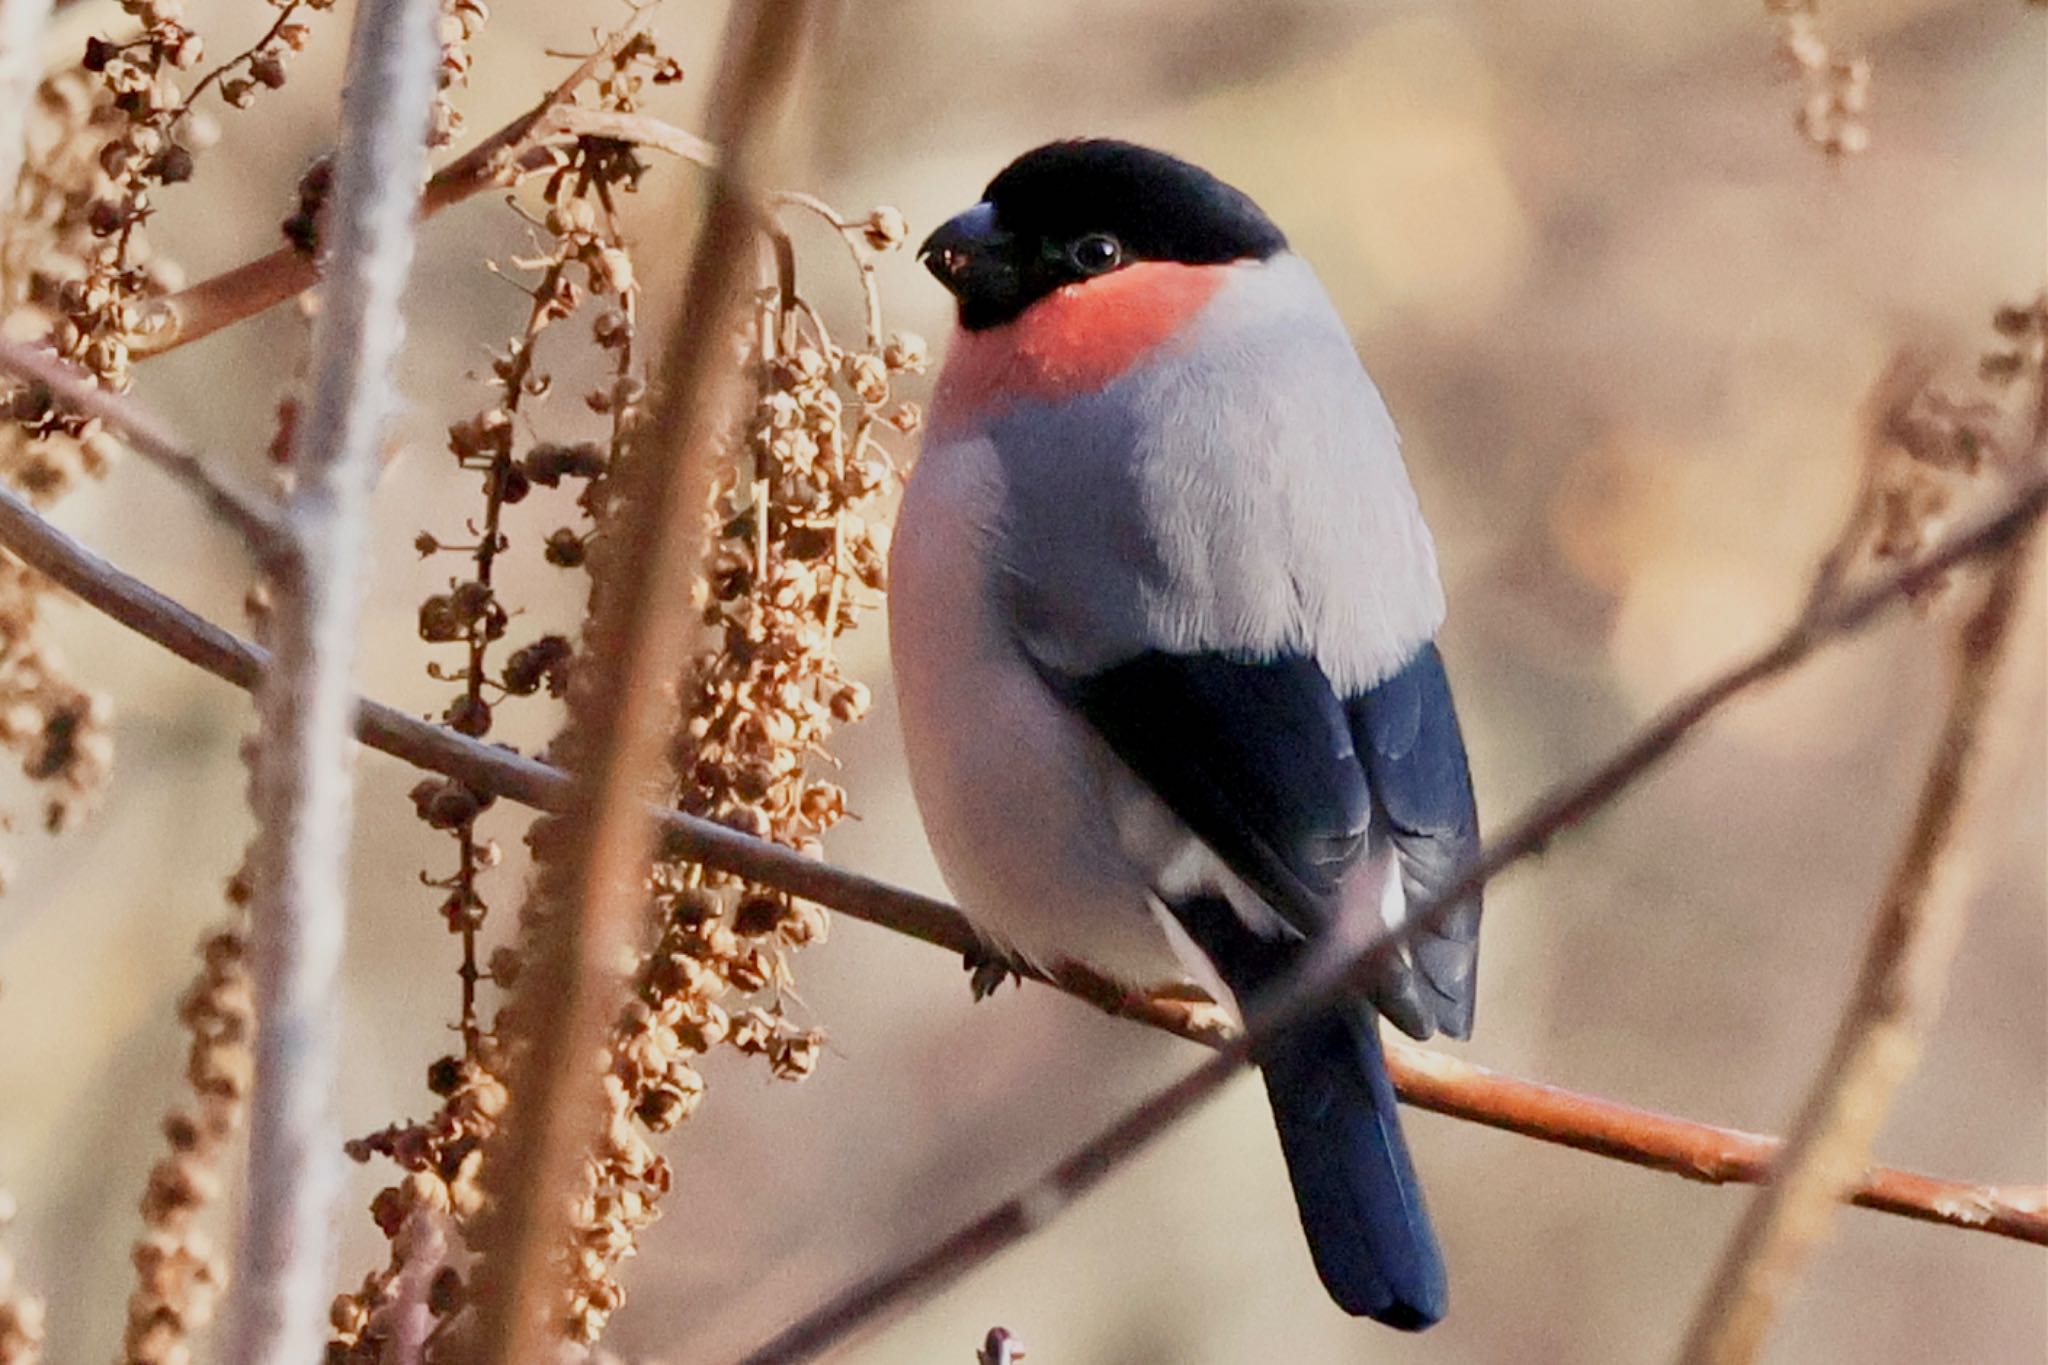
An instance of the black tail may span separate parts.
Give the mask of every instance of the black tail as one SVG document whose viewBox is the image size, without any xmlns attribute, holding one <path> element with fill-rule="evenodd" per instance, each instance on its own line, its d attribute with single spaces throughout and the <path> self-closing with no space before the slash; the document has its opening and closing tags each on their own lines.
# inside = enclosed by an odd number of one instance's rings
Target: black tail
<svg viewBox="0 0 2048 1365">
<path fill-rule="evenodd" d="M 1397 1118 L 1396 1101 L 1370 1007 L 1359 1006 L 1312 1020 L 1276 1042 L 1263 1061 L 1265 1079 L 1301 1219 L 1316 1267 L 1331 1296 L 1344 1310 L 1405 1330 L 1422 1330 L 1442 1319 L 1446 1308 L 1446 1272 Z"/>
</svg>

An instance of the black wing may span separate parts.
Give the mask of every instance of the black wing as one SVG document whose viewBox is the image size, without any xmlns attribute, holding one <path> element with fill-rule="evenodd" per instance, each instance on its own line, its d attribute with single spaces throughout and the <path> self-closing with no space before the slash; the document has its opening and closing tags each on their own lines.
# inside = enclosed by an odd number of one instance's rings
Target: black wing
<svg viewBox="0 0 2048 1365">
<path fill-rule="evenodd" d="M 1363 854 L 1373 806 L 1344 706 L 1315 661 L 1294 655 L 1255 663 L 1216 653 L 1184 655 L 1153 651 L 1089 676 L 1052 678 L 1059 692 L 1157 796 L 1238 875 L 1305 936 L 1326 924 L 1338 883 Z"/>
<path fill-rule="evenodd" d="M 1375 807 L 1383 814 L 1398 856 L 1408 903 L 1433 900 L 1480 854 L 1479 824 L 1466 753 L 1445 670 L 1436 646 L 1430 642 L 1399 672 L 1346 703 L 1353 737 L 1364 762 Z M 1436 1027 L 1459 1039 L 1471 1036 L 1482 897 L 1475 890 L 1429 931 L 1411 940 L 1410 955 L 1420 975 Z"/>
</svg>

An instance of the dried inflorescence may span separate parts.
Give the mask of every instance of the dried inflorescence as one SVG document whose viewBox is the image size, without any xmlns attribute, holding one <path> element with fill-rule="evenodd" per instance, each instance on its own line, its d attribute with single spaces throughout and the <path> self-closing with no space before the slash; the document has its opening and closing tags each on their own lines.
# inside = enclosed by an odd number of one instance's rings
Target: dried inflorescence
<svg viewBox="0 0 2048 1365">
<path fill-rule="evenodd" d="M 235 910 L 230 924 L 209 933 L 202 943 L 200 972 L 179 1003 L 179 1019 L 190 1035 L 185 1076 L 192 1092 L 190 1105 L 172 1109 L 162 1124 L 169 1151 L 153 1166 L 140 1207 L 145 1230 L 131 1252 L 138 1283 L 130 1296 L 121 1359 L 124 1365 L 178 1365 L 190 1359 L 192 1337 L 211 1321 L 226 1283 L 226 1262 L 197 1225 L 206 1210 L 220 1202 L 231 1144 L 243 1125 L 253 1073 L 254 1005 L 243 922 L 248 896 L 246 874 L 238 874 L 228 891 Z"/>
<path fill-rule="evenodd" d="M 437 72 L 437 94 L 433 105 L 428 140 L 430 148 L 451 145 L 464 126 L 462 116 L 453 99 L 454 93 L 467 85 L 472 62 L 469 48 L 488 22 L 491 13 L 483 0 L 442 0 L 438 29 L 440 56 Z"/>
<path fill-rule="evenodd" d="M 90 808 L 109 771 L 112 751 L 107 703 L 70 682 L 42 627 L 43 580 L 11 559 L 0 561 L 0 745 L 18 757 L 24 773 L 44 784 L 43 826 L 55 831 L 67 827 Z M 55 290 L 54 263 L 75 257 L 91 240 L 81 205 L 100 176 L 94 150 L 98 144 L 91 84 L 82 71 L 55 74 L 41 83 L 29 122 L 27 154 L 15 198 L 0 237 L 0 305 L 11 315 L 47 308 Z M 84 479 L 102 473 L 115 448 L 111 437 L 81 426 L 58 432 L 47 394 L 24 388 L 5 397 L 7 422 L 0 424 L 0 478 L 38 504 L 50 504 Z"/>
<path fill-rule="evenodd" d="M 0 1365 L 40 1365 L 44 1340 L 44 1306 L 41 1298 L 17 1284 L 12 1256 L 0 1245 Z M 0 1233 L 12 1222 L 15 1210 L 12 1196 L 0 1189 Z"/>
<path fill-rule="evenodd" d="M 42 824 L 51 833 L 61 833 L 89 810 L 104 786 L 112 765 L 111 707 L 104 696 L 86 692 L 69 681 L 60 658 L 41 630 L 41 604 L 47 587 L 35 573 L 12 559 L 0 559 L 0 745 L 18 755 L 24 774 L 41 785 L 43 800 Z"/>
<path fill-rule="evenodd" d="M 771 234 L 781 276 L 765 292 L 744 355 L 758 392 L 714 513 L 716 553 L 701 606 L 715 637 L 683 683 L 685 729 L 675 755 L 680 806 L 810 852 L 845 811 L 844 793 L 814 770 L 835 725 L 857 719 L 868 707 L 867 689 L 841 674 L 833 645 L 879 594 L 884 557 L 866 513 L 893 477 L 880 433 L 915 429 L 917 409 L 891 400 L 890 378 L 925 364 L 921 339 L 882 334 L 868 255 L 900 246 L 907 230 L 893 209 L 848 222 L 807 196 L 789 202 L 824 216 L 850 251 L 869 301 L 862 345 L 836 344 L 818 311 L 796 293 L 787 237 Z M 641 165 L 627 145 L 589 136 L 560 151 L 545 181 L 541 252 L 521 263 L 533 303 L 524 330 L 493 363 L 493 403 L 451 429 L 451 451 L 481 479 L 482 506 L 459 545 L 424 532 L 416 544 L 423 555 L 461 554 L 465 569 L 421 606 L 421 638 L 462 651 L 459 665 L 433 671 L 457 687 L 443 719 L 469 734 L 488 735 L 508 698 L 567 692 L 577 649 L 565 635 L 545 630 L 514 646 L 508 638 L 518 613 L 499 598 L 497 566 L 512 544 L 505 512 L 543 490 L 574 486 L 573 516 L 544 535 L 546 561 L 580 569 L 609 516 L 607 474 L 623 453 L 642 394 L 634 353 L 639 298 L 631 258 L 615 224 L 613 195 L 636 184 Z M 614 1029 L 606 1124 L 580 1199 L 565 1327 L 572 1341 L 594 1343 L 624 1296 L 617 1276 L 669 1187 L 669 1167 L 650 1140 L 690 1117 L 706 1092 L 699 1059 L 719 1045 L 764 1058 L 774 1074 L 796 1080 L 815 1069 L 823 1039 L 785 1017 L 789 949 L 823 936 L 822 909 L 679 862 L 662 862 L 650 887 L 663 927 L 635 974 L 633 1004 Z M 436 1064 L 433 1087 L 445 1102 L 432 1120 L 385 1129 L 351 1148 L 396 1159 L 409 1176 L 377 1197 L 373 1214 L 390 1237 L 422 1206 L 450 1213 L 469 1243 L 488 1212 L 475 1166 L 497 1122 L 520 1022 L 502 1011 L 487 1030 L 476 1018 L 476 983 L 509 984 L 521 966 L 517 950 L 501 947 L 480 968 L 478 938 L 488 912 L 478 878 L 494 858 L 475 831 L 486 802 L 461 784 L 429 778 L 412 793 L 420 818 L 457 839 L 457 868 L 437 882 L 445 920 L 464 938 L 464 1054 Z M 569 442 L 536 434 L 535 411 L 553 388 L 536 352 L 552 328 L 581 315 L 609 376 L 582 397 L 606 427 L 600 438 Z M 633 113 L 645 86 L 675 80 L 679 68 L 639 35 L 594 71 L 590 90 L 605 109 Z M 336 1302 L 333 1359 L 369 1359 L 381 1350 L 377 1305 L 390 1303 L 400 1259 Z M 453 1263 L 440 1269 L 436 1301 L 452 1314 L 469 1298 L 471 1279 Z M 528 833 L 539 857 L 564 828 L 543 820 Z"/>
<path fill-rule="evenodd" d="M 491 361 L 489 403 L 449 428 L 449 448 L 458 465 L 478 477 L 480 505 L 457 542 L 423 530 L 414 543 L 423 557 L 456 557 L 463 567 L 420 605 L 417 630 L 423 642 L 456 651 L 455 663 L 430 662 L 430 675 L 455 686 L 442 719 L 465 735 L 488 736 L 509 699 L 564 695 L 574 650 L 566 634 L 544 629 L 516 642 L 508 637 L 516 612 L 499 598 L 499 568 L 514 542 L 507 511 L 523 505 L 545 515 L 534 545 L 545 563 L 580 572 L 597 525 L 603 478 L 622 449 L 643 395 L 635 352 L 640 286 L 617 220 L 617 197 L 635 190 L 644 167 L 631 147 L 608 139 L 584 138 L 554 150 L 540 173 L 542 213 L 526 216 L 543 247 L 503 271 L 530 298 L 525 324 Z M 489 910 L 482 879 L 500 860 L 499 846 L 477 830 L 491 800 L 458 782 L 430 777 L 411 792 L 418 818 L 456 842 L 455 867 L 432 879 L 444 923 L 461 939 L 461 1052 L 432 1066 L 428 1086 L 442 1101 L 431 1119 L 392 1127 L 350 1145 L 352 1156 L 389 1156 L 408 1173 L 373 1200 L 372 1215 L 393 1246 L 392 1259 L 334 1305 L 333 1359 L 378 1359 L 385 1346 L 382 1324 L 408 1264 L 399 1233 L 421 1209 L 451 1216 L 464 1235 L 482 1209 L 480 1150 L 504 1109 L 506 1064 L 495 1031 L 482 1023 L 478 991 L 483 982 L 508 985 L 519 962 L 509 947 L 481 960 L 480 938 Z M 613 112 L 634 112 L 647 84 L 670 81 L 676 65 L 643 33 L 606 45 L 578 94 Z M 579 337 L 599 359 L 606 377 L 582 395 L 582 407 L 598 420 L 595 435 L 550 440 L 537 422 L 555 386 L 542 349 L 574 346 Z M 457 1264 L 437 1270 L 430 1305 L 437 1314 L 453 1313 L 464 1301 L 465 1285 Z"/>
<path fill-rule="evenodd" d="M 236 108 L 285 81 L 287 55 L 305 46 L 311 31 L 296 17 L 302 9 L 325 9 L 333 0 L 279 0 L 275 21 L 254 45 L 181 90 L 178 77 L 202 61 L 203 41 L 183 20 L 179 0 L 124 0 L 123 8 L 140 29 L 128 38 L 91 37 L 78 67 L 44 79 L 32 107 L 24 166 L 0 238 L 0 309 L 43 321 L 52 347 L 111 387 L 127 386 L 131 349 L 153 324 L 150 301 L 178 284 L 176 268 L 152 253 L 146 228 L 158 191 L 192 178 L 195 150 L 213 134 L 193 102 L 211 87 Z M 41 631 L 42 582 L 9 560 L 0 566 L 0 745 L 20 755 L 25 774 L 45 785 L 44 826 L 59 831 L 89 809 L 111 766 L 111 741 L 107 703 L 68 681 Z M 45 506 L 107 469 L 119 445 L 97 422 L 55 407 L 47 390 L 31 385 L 8 392 L 0 438 L 0 478 Z"/>
<path fill-rule="evenodd" d="M 142 27 L 134 37 L 118 41 L 98 36 L 89 41 L 82 64 L 98 79 L 99 121 L 108 129 L 95 158 L 102 176 L 82 210 L 93 242 L 76 259 L 83 271 L 57 285 L 58 320 L 50 335 L 60 354 L 81 364 L 113 388 L 127 386 L 131 349 L 146 330 L 163 324 L 148 303 L 174 284 L 151 260 L 146 228 L 156 191 L 192 179 L 196 149 L 209 135 L 195 116 L 197 99 L 213 88 L 231 108 L 246 108 L 263 92 L 286 84 L 290 56 L 307 46 L 312 33 L 301 12 L 330 8 L 334 0 L 274 0 L 277 17 L 255 44 L 195 80 L 188 95 L 179 85 L 179 73 L 195 69 L 204 57 L 201 37 L 183 22 L 180 0 L 121 0 L 121 8 Z"/>
<path fill-rule="evenodd" d="M 1801 74 L 1802 98 L 1796 122 L 1802 137 L 1834 159 L 1866 151 L 1870 135 L 1865 119 L 1869 104 L 1870 64 L 1864 57 L 1842 57 L 1823 36 L 1818 21 L 1817 0 L 1765 0 L 1778 25 L 1780 50 Z"/>
<path fill-rule="evenodd" d="M 1878 561 L 1911 562 L 1935 541 L 1974 487 L 1996 482 L 2024 459 L 2043 420 L 2042 395 L 2048 382 L 2048 294 L 2029 302 L 1999 308 L 1992 321 L 2000 343 L 1978 361 L 1975 382 L 1944 381 L 1927 358 L 1910 354 L 1895 364 L 1876 405 L 1862 513 L 1862 550 Z"/>
<path fill-rule="evenodd" d="M 674 759 L 680 808 L 819 857 L 821 836 L 846 815 L 845 792 L 818 771 L 834 729 L 867 713 L 869 692 L 842 672 L 835 643 L 880 596 L 886 559 L 867 514 L 894 478 L 880 432 L 915 430 L 919 411 L 891 398 L 891 377 L 923 368 L 927 348 L 914 334 L 884 336 L 867 254 L 899 247 L 908 231 L 893 208 L 848 222 L 814 199 L 793 195 L 790 202 L 821 215 L 851 250 L 868 303 L 862 344 L 842 347 L 795 287 L 793 253 L 786 235 L 771 235 L 779 278 L 763 292 L 750 341 L 755 400 L 719 489 L 702 608 L 714 641 L 691 665 Z M 706 1090 L 698 1059 L 718 1045 L 764 1059 L 776 1077 L 799 1081 L 815 1070 L 823 1035 L 788 1019 L 783 1002 L 793 979 L 787 953 L 824 937 L 828 921 L 822 907 L 685 862 L 662 861 L 652 880 L 663 929 L 635 979 L 635 1000 L 615 1031 L 606 1135 L 593 1159 L 591 1186 L 580 1205 L 568 1324 L 572 1340 L 594 1343 L 625 1296 L 617 1275 L 668 1190 L 669 1168 L 640 1132 L 663 1133 L 694 1114 Z"/>
</svg>

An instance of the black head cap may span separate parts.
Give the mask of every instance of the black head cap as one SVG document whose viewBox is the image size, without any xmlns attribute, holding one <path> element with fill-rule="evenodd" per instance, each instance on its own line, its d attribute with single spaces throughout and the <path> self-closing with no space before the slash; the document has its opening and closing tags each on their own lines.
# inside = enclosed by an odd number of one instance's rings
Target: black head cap
<svg viewBox="0 0 2048 1365">
<path fill-rule="evenodd" d="M 1199 265 L 1268 258 L 1286 249 L 1286 238 L 1249 197 L 1201 169 L 1162 152 L 1112 139 L 1053 142 L 1020 156 L 987 185 L 982 203 L 950 221 L 926 240 L 920 257 L 959 299 L 962 324 L 972 330 L 1005 324 L 1055 289 L 1141 261 L 1167 261 Z"/>
</svg>

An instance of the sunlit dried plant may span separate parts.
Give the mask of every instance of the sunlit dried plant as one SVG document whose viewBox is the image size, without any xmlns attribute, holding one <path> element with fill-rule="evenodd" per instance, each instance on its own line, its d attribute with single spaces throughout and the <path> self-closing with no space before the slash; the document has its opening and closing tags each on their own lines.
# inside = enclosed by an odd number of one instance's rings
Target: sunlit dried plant
<svg viewBox="0 0 2048 1365">
<path fill-rule="evenodd" d="M 51 346 L 113 388 L 127 387 L 131 348 L 155 325 L 150 302 L 181 282 L 176 267 L 153 252 L 147 228 L 159 192 L 193 178 L 196 153 L 216 132 L 197 102 L 211 89 L 235 109 L 285 82 L 289 58 L 311 39 L 300 12 L 329 8 L 333 0 L 276 0 L 277 18 L 255 43 L 182 88 L 179 77 L 203 61 L 203 39 L 184 20 L 179 0 L 124 0 L 122 8 L 138 27 L 130 35 L 91 37 L 76 68 L 55 73 L 41 84 L 32 114 L 22 175 L 7 213 L 0 262 L 0 302 L 11 315 L 32 315 L 46 325 Z M 44 826 L 59 831 L 88 809 L 110 770 L 112 748 L 108 705 L 68 680 L 41 627 L 41 589 L 35 577 L 11 562 L 0 567 L 0 744 L 20 755 L 27 776 L 45 785 Z M 0 435 L 0 477 L 39 503 L 52 503 L 85 479 L 102 476 L 120 445 L 93 420 L 55 407 L 48 393 L 33 385 L 14 389 L 6 397 L 7 428 Z"/>
<path fill-rule="evenodd" d="M 44 1306 L 41 1298 L 17 1283 L 14 1262 L 4 1245 L 0 1245 L 0 1365 L 40 1365 L 44 1337 Z M 0 1189 L 0 1233 L 4 1233 L 14 1216 L 15 1208 L 12 1196 Z"/>
<path fill-rule="evenodd" d="M 842 348 L 795 288 L 793 251 L 780 229 L 767 238 L 779 275 L 763 292 L 759 326 L 745 341 L 759 396 L 715 515 L 728 551 L 713 568 L 703 607 L 717 638 L 684 682 L 691 725 L 677 756 L 679 805 L 809 850 L 846 809 L 842 792 L 814 770 L 832 727 L 867 710 L 866 689 L 841 675 L 831 646 L 880 588 L 882 555 L 862 510 L 892 477 L 879 432 L 914 428 L 915 408 L 889 402 L 889 374 L 922 367 L 925 348 L 914 336 L 883 337 L 867 254 L 901 245 L 905 229 L 892 209 L 848 222 L 814 199 L 792 196 L 792 204 L 821 215 L 849 250 L 867 299 L 863 344 Z M 420 607 L 421 639 L 460 651 L 456 664 L 430 664 L 432 675 L 455 685 L 443 719 L 464 734 L 487 736 L 507 701 L 564 694 L 576 652 L 569 633 L 544 628 L 517 645 L 507 639 L 517 612 L 500 598 L 499 562 L 515 543 L 506 510 L 527 503 L 555 523 L 538 544 L 546 563 L 579 571 L 608 514 L 604 476 L 622 452 L 643 394 L 635 353 L 640 287 L 618 219 L 618 196 L 634 190 L 645 167 L 631 145 L 590 135 L 566 144 L 539 175 L 541 210 L 525 216 L 540 248 L 500 271 L 531 298 L 523 328 L 491 362 L 491 402 L 449 429 L 457 463 L 479 474 L 481 506 L 456 540 L 438 527 L 417 537 L 422 556 L 458 556 L 465 567 Z M 766 1058 L 774 1074 L 799 1079 L 815 1066 L 821 1039 L 783 1014 L 789 971 L 783 952 L 823 934 L 823 911 L 677 863 L 659 865 L 651 887 L 665 925 L 635 975 L 637 1000 L 615 1034 L 608 1137 L 591 1159 L 567 1317 L 578 1340 L 594 1341 L 624 1296 L 615 1276 L 668 1187 L 667 1164 L 647 1142 L 693 1113 L 705 1087 L 694 1060 L 719 1043 Z M 398 1235 L 420 1208 L 453 1215 L 460 1231 L 483 1212 L 476 1161 L 504 1106 L 503 1017 L 484 1025 L 478 989 L 518 973 L 515 948 L 481 949 L 489 909 L 482 878 L 500 859 L 497 845 L 477 829 L 491 802 L 458 782 L 427 778 L 411 794 L 419 817 L 455 841 L 455 867 L 433 878 L 444 922 L 461 940 L 461 1054 L 437 1062 L 428 1080 L 443 1104 L 425 1123 L 395 1125 L 350 1145 L 356 1156 L 387 1155 L 409 1174 L 377 1196 L 372 1215 L 395 1246 L 392 1261 L 335 1304 L 336 1357 L 369 1358 L 381 1349 L 377 1307 L 389 1302 L 405 1259 Z M 641 32 L 605 45 L 580 96 L 610 114 L 635 114 L 648 87 L 673 83 L 681 68 Z M 576 339 L 560 329 L 574 318 L 605 376 L 581 396 L 601 427 L 593 437 L 551 436 L 540 414 Z M 443 1269 L 434 1302 L 452 1313 L 464 1299 L 459 1269 Z"/>
<path fill-rule="evenodd" d="M 925 346 L 910 333 L 884 337 L 867 253 L 899 247 L 906 235 L 901 216 L 888 207 L 851 222 L 807 195 L 789 200 L 818 214 L 851 251 L 865 301 L 863 341 L 851 347 L 835 342 L 822 315 L 796 289 L 794 253 L 786 233 L 769 233 L 777 280 L 763 291 L 750 343 L 756 398 L 717 496 L 712 553 L 702 606 L 713 639 L 686 677 L 675 760 L 680 808 L 819 857 L 820 836 L 846 815 L 845 793 L 820 770 L 833 729 L 867 713 L 868 689 L 843 675 L 834 647 L 882 588 L 884 557 L 868 514 L 894 475 L 880 432 L 916 428 L 915 406 L 891 402 L 890 375 L 923 368 Z M 635 978 L 635 1000 L 615 1033 L 606 1138 L 593 1160 L 591 1191 L 581 1210 L 568 1326 L 574 1339 L 593 1343 L 625 1296 L 616 1276 L 668 1189 L 668 1168 L 636 1130 L 663 1133 L 695 1112 L 706 1089 L 697 1058 L 719 1044 L 763 1058 L 777 1077 L 799 1081 L 815 1069 L 823 1035 L 790 1020 L 784 1009 L 793 977 L 786 953 L 823 937 L 827 922 L 822 908 L 689 862 L 661 861 L 652 882 L 664 929 Z"/>
<path fill-rule="evenodd" d="M 2006 487 L 2029 456 L 2041 414 L 2039 404 L 2048 345 L 2048 296 L 1999 308 L 1991 321 L 1998 343 L 1962 376 L 1927 354 L 1909 349 L 1896 359 L 1873 395 L 1862 493 L 1832 573 L 1838 580 L 1859 556 L 1875 564 L 1912 562 L 1937 540 L 1961 511 Z"/>
<path fill-rule="evenodd" d="M 1865 118 L 1869 104 L 1871 68 L 1864 56 L 1843 56 L 1828 41 L 1819 25 L 1817 0 L 1765 0 L 1778 26 L 1780 50 L 1800 74 L 1802 97 L 1795 122 L 1802 137 L 1833 159 L 1864 152 L 1871 139 Z"/>
<path fill-rule="evenodd" d="M 185 1075 L 192 1099 L 167 1113 L 162 1127 L 168 1150 L 152 1169 L 140 1207 L 145 1231 L 131 1252 L 138 1283 L 130 1298 L 121 1357 L 125 1365 L 179 1365 L 190 1358 L 192 1337 L 211 1322 L 227 1279 L 226 1261 L 197 1225 L 203 1213 L 220 1202 L 227 1177 L 225 1168 L 245 1115 L 253 1071 L 254 1001 L 246 962 L 247 946 L 242 922 L 248 897 L 246 874 L 236 874 L 227 891 L 234 910 L 228 925 L 208 932 L 200 947 L 200 972 L 178 1004 L 178 1017 L 190 1035 Z"/>
</svg>

